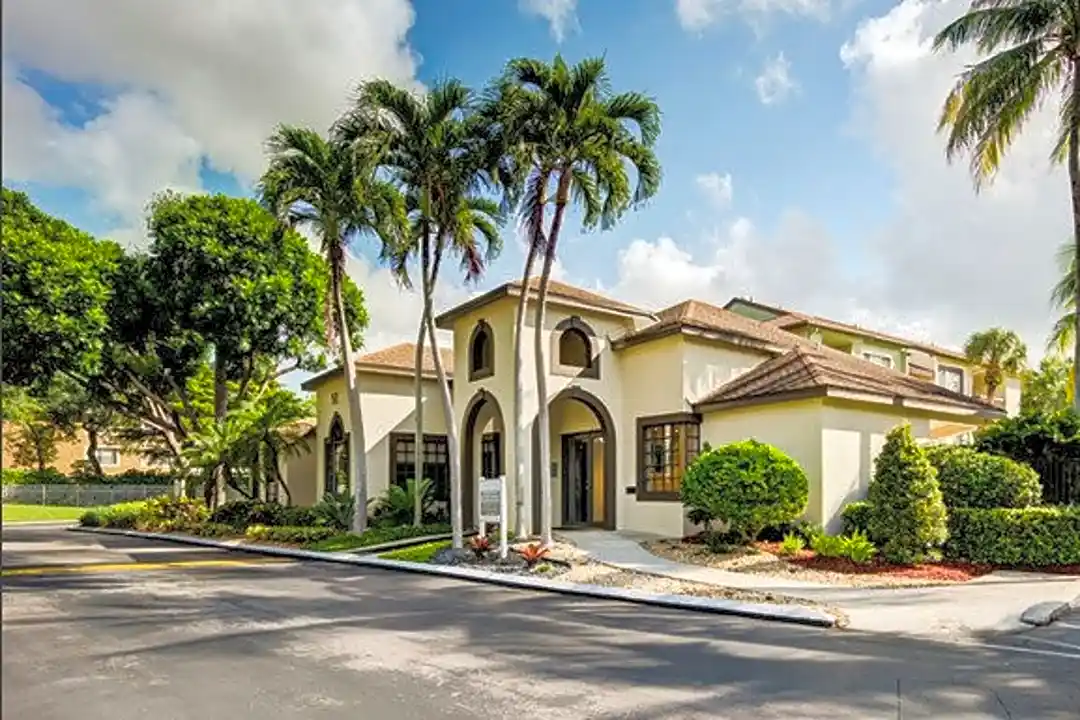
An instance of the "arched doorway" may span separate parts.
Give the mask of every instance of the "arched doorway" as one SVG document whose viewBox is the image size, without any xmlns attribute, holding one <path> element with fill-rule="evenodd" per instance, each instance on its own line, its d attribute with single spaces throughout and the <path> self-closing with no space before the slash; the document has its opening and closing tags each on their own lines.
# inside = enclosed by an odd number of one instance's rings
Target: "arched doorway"
<svg viewBox="0 0 1080 720">
<path fill-rule="evenodd" d="M 339 414 L 335 413 L 331 421 L 329 433 L 324 444 L 324 479 L 323 494 L 334 494 L 348 489 L 349 481 L 349 434 L 345 432 L 343 421 Z"/>
<path fill-rule="evenodd" d="M 494 395 L 485 390 L 480 390 L 472 398 L 466 408 L 461 436 L 463 519 L 466 528 L 476 527 L 477 478 L 481 475 L 485 477 L 497 477 L 506 473 L 505 464 L 506 431 L 501 408 Z"/>
<path fill-rule="evenodd" d="M 596 526 L 612 530 L 616 527 L 617 478 L 616 471 L 617 446 L 614 422 L 605 405 L 594 395 L 576 386 L 570 386 L 559 393 L 549 402 L 552 468 L 541 469 L 539 458 L 539 424 L 533 423 L 532 444 L 532 472 L 533 528 L 538 531 L 540 527 L 541 482 L 553 482 L 553 516 L 555 525 L 570 526 Z"/>
</svg>

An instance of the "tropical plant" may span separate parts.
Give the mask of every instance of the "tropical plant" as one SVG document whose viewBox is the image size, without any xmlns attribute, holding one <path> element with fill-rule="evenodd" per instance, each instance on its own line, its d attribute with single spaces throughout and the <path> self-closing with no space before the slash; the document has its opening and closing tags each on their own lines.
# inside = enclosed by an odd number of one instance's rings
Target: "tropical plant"
<svg viewBox="0 0 1080 720">
<path fill-rule="evenodd" d="M 784 536 L 780 549 L 780 554 L 786 556 L 795 556 L 805 548 L 805 542 L 802 536 L 795 533 L 789 533 Z"/>
<path fill-rule="evenodd" d="M 888 562 L 905 564 L 918 561 L 942 545 L 947 536 L 946 511 L 936 473 L 925 452 L 915 441 L 909 424 L 902 424 L 889 431 L 884 445 L 874 462 L 874 474 L 869 484 L 867 499 L 871 507 L 866 534 L 882 542 L 881 553 Z"/>
<path fill-rule="evenodd" d="M 811 543 L 811 548 L 817 555 L 828 558 L 844 556 L 844 539 L 839 536 L 823 534 L 814 537 Z"/>
<path fill-rule="evenodd" d="M 1038 369 L 1029 369 L 1024 372 L 1022 378 L 1023 384 L 1019 411 L 1023 414 L 1045 414 L 1058 412 L 1069 408 L 1071 404 L 1071 362 L 1066 358 L 1056 355 L 1047 355 L 1040 362 Z"/>
<path fill-rule="evenodd" d="M 547 402 L 544 319 L 549 282 L 567 206 L 572 202 L 582 207 L 584 229 L 610 229 L 627 210 L 651 198 L 660 186 L 661 168 L 653 149 L 660 132 L 660 112 L 654 100 L 637 92 L 611 93 L 603 58 L 590 58 L 571 66 L 558 54 L 552 63 L 526 58 L 511 60 L 490 94 L 492 104 L 488 114 L 496 119 L 510 176 L 524 183 L 519 212 L 526 236 L 527 256 L 521 284 L 515 342 L 521 348 L 525 310 L 531 294 L 533 265 L 538 258 L 544 259 L 536 289 L 534 349 L 539 410 L 537 419 L 540 441 L 538 467 L 545 468 L 550 464 L 549 410 Z M 552 545 L 552 495 L 550 483 L 541 476 L 541 541 L 547 546 Z M 515 366 L 516 384 L 520 384 L 521 349 Z M 550 223 L 545 230 L 547 208 L 555 204 Z M 629 168 L 636 174 L 636 188 L 632 188 Z"/>
<path fill-rule="evenodd" d="M 469 545 L 477 560 L 482 560 L 492 548 L 492 543 L 490 537 L 483 535 L 476 535 L 471 538 Z"/>
<path fill-rule="evenodd" d="M 1076 312 L 1077 284 L 1076 243 L 1067 240 L 1059 248 L 1056 255 L 1059 277 L 1051 292 L 1051 307 L 1062 313 L 1055 322 L 1046 344 L 1046 349 L 1066 354 L 1074 347 L 1077 323 Z"/>
<path fill-rule="evenodd" d="M 493 185 L 486 170 L 487 152 L 481 127 L 471 112 L 474 102 L 472 91 L 455 79 L 438 82 L 424 95 L 416 95 L 385 80 L 372 80 L 361 85 L 354 106 L 336 123 L 335 134 L 362 155 L 371 158 L 403 189 L 410 226 L 402 241 L 385 253 L 401 284 L 411 286 L 408 270 L 410 259 L 415 258 L 419 267 L 422 308 L 414 357 L 415 447 L 423 448 L 423 403 L 421 378 L 426 334 L 441 390 L 450 465 L 451 511 L 454 547 L 461 548 L 463 525 L 458 440 L 448 379 L 436 342 L 433 312 L 433 296 L 441 266 L 448 255 L 460 258 L 466 282 L 478 280 L 488 262 L 502 249 L 497 227 L 501 221 L 498 204 L 477 193 Z M 413 509 L 413 524 L 422 523 L 422 511 L 418 504 Z M 418 451 L 416 473 L 422 475 L 422 457 Z"/>
<path fill-rule="evenodd" d="M 337 343 L 346 384 L 351 431 L 350 472 L 354 501 L 353 529 L 360 533 L 367 527 L 367 480 L 366 447 L 359 389 L 355 371 L 355 348 L 359 341 L 356 319 L 348 317 L 345 297 L 347 248 L 360 236 L 375 235 L 386 246 L 394 247 L 399 242 L 405 225 L 403 200 L 393 184 L 377 178 L 372 163 L 363 161 L 349 144 L 336 139 L 326 139 L 312 129 L 281 125 L 267 142 L 271 161 L 258 186 L 260 201 L 290 226 L 308 226 L 318 235 L 328 266 L 330 278 L 326 306 L 326 331 Z"/>
<path fill-rule="evenodd" d="M 397 526 L 407 524 L 413 519 L 415 506 L 421 508 L 421 521 L 432 520 L 434 507 L 433 482 L 429 479 L 423 479 L 418 482 L 411 478 L 406 481 L 405 488 L 393 482 L 387 489 L 383 497 L 378 499 L 374 508 L 373 519 L 380 525 Z"/>
<path fill-rule="evenodd" d="M 527 568 L 532 568 L 549 554 L 550 548 L 540 543 L 530 543 L 517 551 L 525 563 Z"/>
<path fill-rule="evenodd" d="M 974 0 L 966 13 L 943 28 L 934 39 L 933 49 L 954 51 L 971 44 L 979 55 L 979 61 L 965 67 L 945 101 L 937 129 L 947 130 L 946 155 L 949 160 L 968 154 L 976 191 L 993 179 L 1004 156 L 1035 111 L 1049 98 L 1060 98 L 1056 136 L 1051 153 L 1052 162 L 1066 164 L 1071 190 L 1073 245 L 1080 248 L 1080 29 L 1074 4 L 1063 0 Z M 1080 376 L 1080 332 L 1073 332 L 1074 403 L 1080 402 L 1075 384 Z M 1073 308 L 1080 306 L 1076 299 L 1080 283 L 1075 281 Z M 1073 324 L 1080 322 L 1080 314 L 1073 312 Z M 1080 273 L 1080 264 L 1074 264 L 1074 273 Z"/>
<path fill-rule="evenodd" d="M 970 363 L 983 368 L 986 397 L 987 401 L 992 401 L 995 397 L 998 389 L 1004 385 L 1006 376 L 1018 376 L 1025 367 L 1027 352 L 1026 346 L 1015 332 L 996 327 L 971 334 L 964 345 L 964 353 Z"/>
<path fill-rule="evenodd" d="M 877 549 L 873 542 L 870 541 L 865 533 L 861 531 L 856 531 L 842 538 L 842 555 L 847 558 L 858 564 L 866 564 L 870 562 L 877 553 Z"/>
<path fill-rule="evenodd" d="M 354 523 L 356 512 L 354 495 L 347 493 L 327 493 L 313 508 L 319 525 L 330 527 L 342 531 L 348 530 Z"/>
</svg>

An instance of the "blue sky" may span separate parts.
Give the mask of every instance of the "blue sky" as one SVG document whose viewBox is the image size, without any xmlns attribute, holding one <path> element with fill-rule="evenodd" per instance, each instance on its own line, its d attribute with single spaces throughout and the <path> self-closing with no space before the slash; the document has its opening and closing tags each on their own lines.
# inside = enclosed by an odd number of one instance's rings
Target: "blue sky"
<svg viewBox="0 0 1080 720">
<path fill-rule="evenodd" d="M 14 0 L 5 7 L 4 182 L 27 190 L 42 207 L 93 232 L 140 244 L 142 203 L 160 186 L 243 194 L 258 174 L 262 140 L 275 121 L 327 124 L 361 75 L 376 74 L 427 84 L 450 75 L 479 87 L 512 56 L 605 55 L 614 87 L 653 94 L 665 115 L 658 151 L 665 173 L 660 195 L 611 231 L 583 236 L 572 223 L 560 255 L 560 277 L 655 307 L 692 295 L 719 303 L 739 293 L 954 344 L 974 328 L 1000 323 L 1017 328 L 1037 347 L 1050 320 L 1045 298 L 1053 249 L 1067 231 L 1059 174 L 1050 171 L 1037 138 L 1015 151 L 1020 158 L 995 191 L 976 198 L 962 167 L 947 166 L 934 127 L 941 99 L 963 58 L 932 57 L 925 42 L 963 3 L 802 0 L 458 0 L 331 0 L 316 7 L 287 0 L 243 0 L 193 18 L 179 1 L 143 6 L 135 0 L 107 0 L 102 3 Z M 373 345 L 408 338 L 411 322 L 379 317 L 398 302 L 379 269 L 361 261 L 355 274 L 373 303 Z M 519 275 L 521 258 L 508 228 L 504 256 L 491 267 L 484 287 Z M 1007 301 L 998 290 L 1020 267 L 1030 276 Z M 439 300 L 453 303 L 472 291 L 449 277 Z M 1040 229 L 1038 253 L 1015 238 L 1033 227 Z M 58 28 L 49 29 L 49 10 L 62 7 Z M 1030 182 L 1047 193 L 1020 192 Z"/>
</svg>

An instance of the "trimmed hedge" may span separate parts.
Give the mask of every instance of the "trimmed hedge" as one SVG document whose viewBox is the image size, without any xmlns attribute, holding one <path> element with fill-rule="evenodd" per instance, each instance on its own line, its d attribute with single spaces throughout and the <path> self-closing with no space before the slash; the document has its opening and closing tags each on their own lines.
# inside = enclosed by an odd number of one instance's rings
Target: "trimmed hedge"
<svg viewBox="0 0 1080 720">
<path fill-rule="evenodd" d="M 450 531 L 450 526 L 446 524 L 434 524 L 417 527 L 408 525 L 372 528 L 359 535 L 351 533 L 335 533 L 333 537 L 316 545 L 312 549 L 324 551 L 344 551 L 377 545 L 384 543 L 418 537 L 443 534 Z"/>
<path fill-rule="evenodd" d="M 947 508 L 1023 508 L 1039 504 L 1042 492 L 1038 473 L 1030 467 L 1005 457 L 977 451 L 969 447 L 952 445 L 940 445 L 927 447 L 927 455 L 938 474 L 938 482 Z"/>
<path fill-rule="evenodd" d="M 1054 506 L 1017 509 L 992 509 L 958 508 L 951 510 L 949 521 L 949 539 L 944 548 L 946 557 L 978 563 L 1025 566 L 1072 565 L 1080 564 L 1080 506 Z"/>
<path fill-rule="evenodd" d="M 6 468 L 0 474 L 0 479 L 3 485 L 73 485 L 171 485 L 176 478 L 167 474 L 130 471 L 114 475 L 106 475 L 76 474 L 66 475 L 52 468 L 42 471 L 32 469 Z"/>
<path fill-rule="evenodd" d="M 841 514 L 842 518 L 843 535 L 851 535 L 857 532 L 868 533 L 868 529 L 872 510 L 870 503 L 863 501 L 856 501 L 848 504 L 844 507 Z"/>
<path fill-rule="evenodd" d="M 326 540 L 339 533 L 334 529 L 329 527 L 307 527 L 252 525 L 245 530 L 244 534 L 247 539 L 255 541 L 265 541 L 296 544 L 306 544 Z"/>
<path fill-rule="evenodd" d="M 686 471 L 681 487 L 681 500 L 686 510 L 709 522 L 718 521 L 728 523 L 732 532 L 736 533 L 746 542 L 753 540 L 766 526 L 790 523 L 804 512 L 808 501 L 809 483 L 805 473 L 796 461 L 776 447 L 752 439 L 705 450 L 694 461 Z"/>
</svg>

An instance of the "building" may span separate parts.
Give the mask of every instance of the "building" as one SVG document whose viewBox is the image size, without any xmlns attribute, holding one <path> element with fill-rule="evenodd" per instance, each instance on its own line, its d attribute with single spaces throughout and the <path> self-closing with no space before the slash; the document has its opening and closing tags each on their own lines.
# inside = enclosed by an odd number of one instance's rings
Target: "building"
<svg viewBox="0 0 1080 720">
<path fill-rule="evenodd" d="M 109 438 L 106 433 L 99 437 L 96 455 L 104 474 L 113 475 L 128 472 L 153 472 L 167 469 L 167 465 L 156 463 L 152 458 L 136 449 Z M 85 430 L 78 429 L 72 437 L 61 437 L 55 441 L 56 457 L 47 464 L 61 473 L 68 474 L 75 472 L 81 465 L 87 462 L 89 447 L 89 439 Z M 37 469 L 33 462 L 19 462 L 19 454 L 16 450 L 21 441 L 20 430 L 16 424 L 5 422 L 3 426 L 3 454 L 2 464 L 4 469 Z"/>
<path fill-rule="evenodd" d="M 927 441 L 949 441 L 1005 414 L 1004 405 L 1019 404 L 1011 386 L 997 405 L 977 398 L 979 371 L 951 352 L 742 300 L 722 308 L 692 299 L 655 313 L 566 284 L 551 282 L 545 322 L 551 466 L 540 468 L 534 355 L 530 341 L 525 354 L 522 413 L 514 409 L 514 319 L 522 284 L 512 281 L 448 310 L 437 318 L 438 327 L 452 332 L 453 347 L 439 352 L 452 377 L 453 422 L 459 433 L 466 525 L 476 522 L 478 478 L 504 474 L 511 478 L 509 505 L 516 507 L 515 474 L 522 475 L 525 519 L 534 530 L 539 526 L 541 482 L 551 482 L 554 525 L 638 530 L 677 536 L 689 529 L 677 496 L 683 473 L 705 442 L 717 445 L 753 437 L 781 448 L 801 463 L 812 485 L 807 517 L 837 530 L 843 505 L 864 495 L 886 433 L 899 423 L 910 422 L 915 436 Z M 412 373 L 414 345 L 402 344 L 360 357 L 356 370 L 361 389 L 371 498 L 415 474 Z M 317 395 L 317 451 L 321 490 L 334 487 L 350 431 L 343 374 L 336 368 L 303 384 Z M 434 480 L 440 497 L 448 496 L 446 427 L 430 352 L 424 360 L 424 475 Z M 516 451 L 513 434 L 515 418 L 522 418 L 522 453 Z M 534 314 L 529 310 L 527 331 L 532 339 Z M 949 368 L 964 372 L 958 387 Z M 529 286 L 530 309 L 535 296 L 535 280 Z"/>
</svg>

